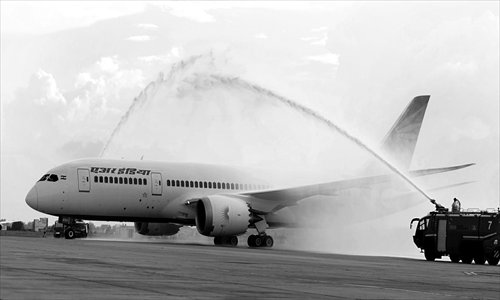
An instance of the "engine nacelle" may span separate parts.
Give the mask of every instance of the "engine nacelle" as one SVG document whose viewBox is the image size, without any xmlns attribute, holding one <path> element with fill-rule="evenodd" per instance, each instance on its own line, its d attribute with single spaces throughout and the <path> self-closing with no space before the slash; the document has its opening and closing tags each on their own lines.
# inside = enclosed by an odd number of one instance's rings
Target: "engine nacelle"
<svg viewBox="0 0 500 300">
<path fill-rule="evenodd" d="M 222 236 L 240 235 L 246 232 L 250 223 L 251 215 L 248 206 L 246 202 L 238 198 L 227 196 L 218 195 L 200 199 L 197 203 L 196 214 L 196 227 L 200 234 L 213 237 Z"/>
<path fill-rule="evenodd" d="M 176 234 L 179 230 L 181 226 L 173 224 L 163 223 L 157 223 L 139 222 L 135 222 L 134 225 L 137 232 L 142 235 L 155 236 L 167 235 L 165 236 Z"/>
</svg>

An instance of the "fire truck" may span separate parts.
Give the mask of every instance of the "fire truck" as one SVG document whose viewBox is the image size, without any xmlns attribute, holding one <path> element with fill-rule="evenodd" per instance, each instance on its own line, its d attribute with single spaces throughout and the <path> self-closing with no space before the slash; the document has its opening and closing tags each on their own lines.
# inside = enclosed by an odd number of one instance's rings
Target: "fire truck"
<svg viewBox="0 0 500 300">
<path fill-rule="evenodd" d="M 422 250 L 427 261 L 433 261 L 444 256 L 449 256 L 450 260 L 455 263 L 461 262 L 469 265 L 473 261 L 477 264 L 483 264 L 487 261 L 491 265 L 497 265 L 500 259 L 500 209 L 489 209 L 485 211 L 477 210 L 458 211 L 454 210 L 450 211 L 442 206 L 436 203 L 436 210 L 431 212 L 426 216 L 422 218 L 414 218 L 410 224 L 410 229 L 415 221 L 419 222 L 413 237 L 415 245 Z"/>
<path fill-rule="evenodd" d="M 68 224 L 58 221 L 56 221 L 54 225 L 54 237 L 59 238 L 64 236 L 66 239 L 83 238 L 87 237 L 89 230 L 89 224 L 79 220 L 71 223 L 72 224 Z"/>
</svg>

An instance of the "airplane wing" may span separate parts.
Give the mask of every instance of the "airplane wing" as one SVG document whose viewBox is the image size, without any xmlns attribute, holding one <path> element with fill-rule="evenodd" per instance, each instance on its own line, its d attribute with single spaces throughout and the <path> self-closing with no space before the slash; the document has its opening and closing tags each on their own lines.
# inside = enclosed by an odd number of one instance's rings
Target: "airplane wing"
<svg viewBox="0 0 500 300">
<path fill-rule="evenodd" d="M 343 190 L 355 188 L 367 188 L 375 184 L 386 183 L 398 179 L 398 175 L 394 174 L 383 175 L 364 177 L 311 185 L 264 191 L 250 192 L 239 194 L 245 198 L 250 203 L 253 210 L 262 214 L 272 213 L 284 207 L 296 205 L 300 201 L 315 196 L 332 196 L 336 195 Z M 468 167 L 475 164 L 466 164 L 441 168 L 425 169 L 409 171 L 410 177 L 417 177 L 434 174 L 452 171 Z"/>
</svg>

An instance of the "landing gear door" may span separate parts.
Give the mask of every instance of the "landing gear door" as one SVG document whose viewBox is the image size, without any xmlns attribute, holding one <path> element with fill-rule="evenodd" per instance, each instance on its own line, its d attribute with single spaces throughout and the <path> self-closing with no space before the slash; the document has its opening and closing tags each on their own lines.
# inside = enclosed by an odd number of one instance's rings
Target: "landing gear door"
<svg viewBox="0 0 500 300">
<path fill-rule="evenodd" d="M 90 178 L 89 170 L 87 169 L 78 169 L 77 172 L 78 179 L 78 183 L 79 191 L 82 192 L 90 192 L 90 183 L 89 176 Z"/>
<path fill-rule="evenodd" d="M 161 173 L 152 172 L 152 195 L 162 196 L 162 184 Z"/>
</svg>

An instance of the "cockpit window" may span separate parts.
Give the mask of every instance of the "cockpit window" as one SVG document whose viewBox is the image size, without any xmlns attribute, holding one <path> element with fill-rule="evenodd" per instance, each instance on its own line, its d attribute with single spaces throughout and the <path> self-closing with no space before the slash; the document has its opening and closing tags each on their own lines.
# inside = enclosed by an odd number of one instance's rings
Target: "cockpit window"
<svg viewBox="0 0 500 300">
<path fill-rule="evenodd" d="M 47 177 L 47 181 L 54 182 L 58 181 L 58 176 L 55 174 L 50 174 L 48 178 Z"/>
<path fill-rule="evenodd" d="M 46 174 L 42 176 L 39 181 L 44 181 L 48 178 L 46 177 L 49 177 L 49 174 Z"/>
</svg>

